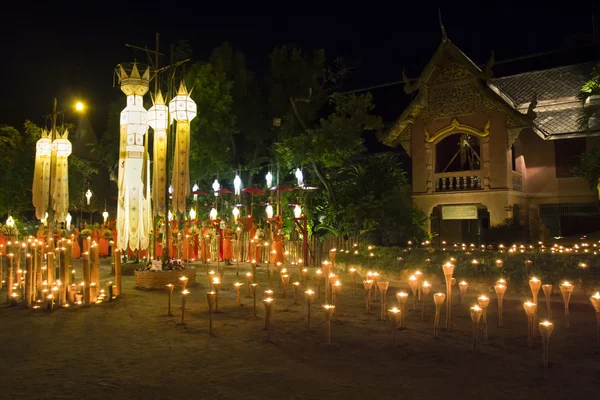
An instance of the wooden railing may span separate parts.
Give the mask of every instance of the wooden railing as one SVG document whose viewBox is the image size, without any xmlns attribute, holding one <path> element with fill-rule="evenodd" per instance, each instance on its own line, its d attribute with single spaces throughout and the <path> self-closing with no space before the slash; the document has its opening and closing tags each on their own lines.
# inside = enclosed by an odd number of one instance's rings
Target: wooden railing
<svg viewBox="0 0 600 400">
<path fill-rule="evenodd" d="M 459 191 L 478 190 L 482 189 L 481 174 L 479 170 L 473 171 L 464 171 L 441 173 L 434 174 L 435 191 L 438 192 Z"/>
</svg>

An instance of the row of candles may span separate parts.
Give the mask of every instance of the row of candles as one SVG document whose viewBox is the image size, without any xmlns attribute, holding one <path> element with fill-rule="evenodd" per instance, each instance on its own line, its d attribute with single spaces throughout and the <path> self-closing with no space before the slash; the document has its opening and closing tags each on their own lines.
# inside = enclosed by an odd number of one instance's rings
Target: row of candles
<svg viewBox="0 0 600 400">
<path fill-rule="evenodd" d="M 515 253 L 519 252 L 524 253 L 528 251 L 538 251 L 543 253 L 547 251 L 560 254 L 577 253 L 581 252 L 597 254 L 598 248 L 600 243 L 600 239 L 597 243 L 590 244 L 585 241 L 568 246 L 555 243 L 548 247 L 540 240 L 535 247 L 533 244 L 514 244 L 507 246 L 500 244 L 496 246 L 482 244 L 478 246 L 473 243 L 469 244 L 463 243 L 448 244 L 445 240 L 440 243 L 440 248 L 445 251 L 449 249 L 467 251 L 477 251 L 496 250 L 502 252 Z M 421 247 L 430 247 L 432 242 L 426 241 L 421 243 Z M 411 240 L 407 242 L 408 247 L 407 250 L 411 250 L 414 244 Z M 583 240 L 586 238 L 580 238 Z M 356 248 L 358 245 L 354 245 Z"/>
<path fill-rule="evenodd" d="M 366 295 L 366 309 L 370 314 L 373 292 L 376 300 L 379 293 L 381 305 L 380 320 L 384 321 L 389 313 L 393 326 L 393 343 L 395 343 L 397 328 L 403 328 L 409 294 L 403 290 L 395 294 L 399 306 L 387 309 L 387 292 L 390 282 L 385 280 L 376 272 L 367 272 L 363 284 Z M 327 322 L 327 341 L 331 344 L 331 319 L 338 305 L 338 300 L 342 285 L 334 271 L 333 264 L 325 261 L 322 269 L 316 270 L 317 292 L 309 289 L 303 293 L 307 304 L 307 328 L 310 332 L 311 308 L 315 296 L 319 296 L 321 282 L 325 278 L 325 303 L 323 307 Z M 434 337 L 439 337 L 440 327 L 440 318 L 442 307 L 446 303 L 446 331 L 451 328 L 452 287 L 456 285 L 456 280 L 453 276 L 455 266 L 449 262 L 442 266 L 446 282 L 446 293 L 434 293 L 432 297 L 435 306 L 434 329 Z M 534 325 L 537 314 L 537 303 L 539 290 L 543 289 L 546 300 L 548 318 L 551 318 L 550 299 L 552 292 L 552 285 L 548 284 L 542 285 L 542 281 L 534 277 L 528 282 L 534 299 L 523 304 L 528 321 L 528 341 L 530 348 L 535 334 Z M 473 326 L 473 350 L 476 351 L 479 335 L 479 326 L 482 321 L 483 340 L 487 342 L 487 311 L 490 301 L 489 297 L 482 295 L 477 298 L 477 304 L 469 308 Z M 425 303 L 432 285 L 424 280 L 421 272 L 417 271 L 407 279 L 413 296 L 412 310 L 416 310 L 416 301 L 422 299 L 421 319 L 424 318 Z M 215 271 L 208 271 L 208 281 L 210 289 L 207 293 L 210 332 L 212 336 L 212 311 L 218 311 L 218 296 L 223 284 L 224 268 L 217 277 Z M 543 365 L 548 366 L 548 348 L 550 336 L 554 328 L 554 324 L 549 319 L 538 323 L 543 342 Z M 273 289 L 264 291 L 263 301 L 265 309 L 265 328 L 270 341 L 270 325 L 273 312 L 274 294 Z M 507 285 L 505 280 L 499 279 L 494 286 L 498 301 L 498 326 L 503 326 L 503 300 Z M 253 271 L 246 274 L 248 290 L 248 296 L 253 298 L 253 313 L 256 317 L 256 296 L 259 285 L 255 282 L 257 266 L 253 265 Z M 574 287 L 570 282 L 564 281 L 559 286 L 564 301 L 566 326 L 569 327 L 569 300 Z M 286 268 L 278 268 L 280 276 L 280 284 L 283 288 L 284 309 L 288 309 L 287 296 L 291 275 Z M 305 268 L 299 268 L 298 275 L 299 280 L 292 283 L 294 291 L 294 304 L 298 304 L 298 294 L 300 286 L 307 281 L 309 271 Z M 598 344 L 600 348 L 600 291 L 589 298 L 597 314 L 598 330 Z M 181 322 L 185 323 L 185 305 L 188 293 L 186 277 L 181 277 L 182 287 L 182 311 Z M 462 281 L 457 284 L 460 290 L 459 299 L 462 304 L 469 283 Z M 237 305 L 241 307 L 241 289 L 245 283 L 235 281 L 233 285 L 237 293 Z M 357 268 L 348 268 L 352 281 L 352 291 L 355 293 Z M 174 284 L 167 285 L 169 296 L 169 315 L 171 315 L 171 297 L 174 288 Z"/>
<path fill-rule="evenodd" d="M 99 289 L 99 248 L 96 242 L 92 242 L 91 238 L 87 237 L 89 252 L 83 253 L 83 281 L 79 285 L 75 283 L 75 271 L 72 266 L 72 240 L 60 239 L 54 251 L 44 253 L 44 248 L 54 248 L 51 238 L 48 246 L 31 236 L 27 241 L 12 243 L 8 241 L 7 248 L 9 253 L 4 256 L 8 259 L 7 294 L 7 301 L 14 307 L 22 299 L 25 306 L 35 309 L 44 309 L 52 311 L 57 303 L 62 307 L 69 307 L 69 305 L 89 305 L 93 303 L 99 303 L 108 296 L 109 301 L 119 294 L 120 286 L 120 256 L 118 261 L 117 286 L 109 282 L 106 289 Z M 0 280 L 3 272 L 3 249 L 0 249 Z M 24 260 L 24 270 L 19 266 Z M 45 267 L 42 258 L 45 254 Z M 115 250 L 116 255 L 121 251 Z M 17 292 L 20 288 L 21 296 Z M 57 279 L 57 274 L 62 279 Z M 66 283 L 70 280 L 71 284 Z"/>
</svg>

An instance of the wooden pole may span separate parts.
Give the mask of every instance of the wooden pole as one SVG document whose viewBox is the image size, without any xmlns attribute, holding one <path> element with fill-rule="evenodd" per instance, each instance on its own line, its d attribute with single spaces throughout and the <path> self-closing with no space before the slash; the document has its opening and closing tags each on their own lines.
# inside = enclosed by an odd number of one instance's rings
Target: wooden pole
<svg viewBox="0 0 600 400">
<path fill-rule="evenodd" d="M 52 287 L 53 285 L 55 273 L 54 266 L 54 249 L 49 249 L 49 251 L 47 254 L 47 279 L 48 287 Z"/>
<path fill-rule="evenodd" d="M 116 250 L 115 248 L 115 280 L 116 288 L 114 288 L 114 292 L 116 297 L 120 296 L 122 292 L 122 288 L 121 287 L 122 283 L 121 258 L 121 250 L 117 248 Z"/>
<path fill-rule="evenodd" d="M 85 306 L 89 306 L 91 301 L 90 282 L 91 283 L 90 259 L 90 252 L 85 252 L 83 255 L 83 274 L 84 286 L 83 290 L 84 304 Z"/>
<path fill-rule="evenodd" d="M 30 254 L 26 254 L 26 265 L 25 288 L 25 304 L 28 308 L 32 308 L 32 292 L 33 284 L 32 280 L 33 276 L 32 269 L 32 258 Z"/>
</svg>

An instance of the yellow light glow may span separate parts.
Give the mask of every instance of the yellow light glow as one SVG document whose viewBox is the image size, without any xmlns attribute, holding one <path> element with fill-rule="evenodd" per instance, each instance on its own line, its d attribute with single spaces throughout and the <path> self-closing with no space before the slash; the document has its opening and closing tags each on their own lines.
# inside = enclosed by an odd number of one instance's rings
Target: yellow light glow
<svg viewBox="0 0 600 400">
<path fill-rule="evenodd" d="M 75 107 L 76 111 L 80 112 L 84 111 L 86 107 L 84 103 L 80 101 L 77 101 L 75 105 Z"/>
</svg>

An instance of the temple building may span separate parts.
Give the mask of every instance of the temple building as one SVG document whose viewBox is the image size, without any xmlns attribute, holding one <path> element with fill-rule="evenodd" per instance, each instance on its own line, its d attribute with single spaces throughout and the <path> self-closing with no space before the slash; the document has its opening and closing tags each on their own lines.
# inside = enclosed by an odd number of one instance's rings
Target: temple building
<svg viewBox="0 0 600 400">
<path fill-rule="evenodd" d="M 402 146 L 412 160 L 412 195 L 414 203 L 430 216 L 429 229 L 435 236 L 435 242 L 479 242 L 489 228 L 511 222 L 528 225 L 531 239 L 557 237 L 597 230 L 600 225 L 600 210 L 597 190 L 591 188 L 585 180 L 573 176 L 572 169 L 578 165 L 581 153 L 600 144 L 600 130 L 580 129 L 578 121 L 582 105 L 577 97 L 583 84 L 589 80 L 595 63 L 576 64 L 492 79 L 493 56 L 482 69 L 471 61 L 444 33 L 442 42 L 415 82 L 405 81 L 405 93 L 414 95 L 413 100 L 381 140 L 388 146 Z"/>
</svg>

